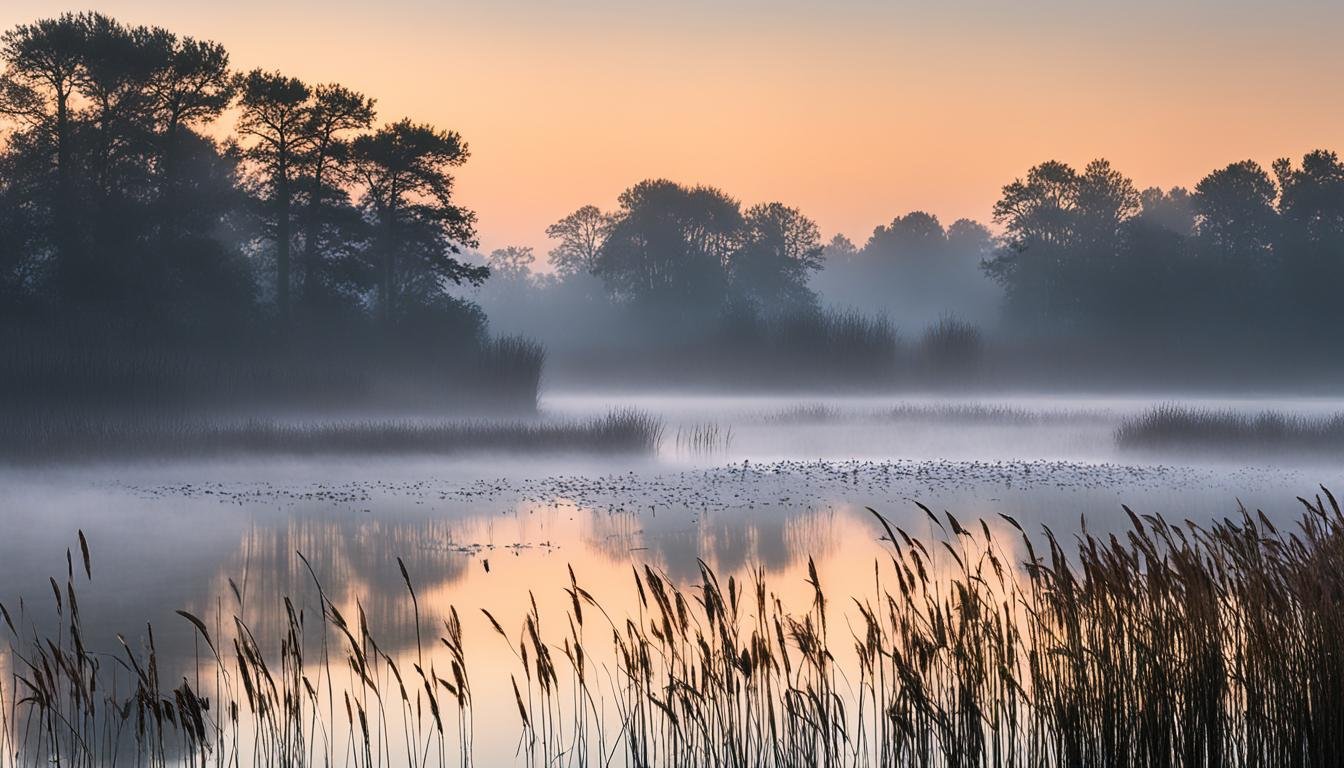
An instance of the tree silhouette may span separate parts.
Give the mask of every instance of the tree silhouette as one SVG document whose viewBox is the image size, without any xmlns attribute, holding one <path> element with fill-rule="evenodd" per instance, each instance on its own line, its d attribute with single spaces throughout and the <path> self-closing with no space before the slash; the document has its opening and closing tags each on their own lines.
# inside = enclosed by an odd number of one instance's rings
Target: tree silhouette
<svg viewBox="0 0 1344 768">
<path fill-rule="evenodd" d="M 1248 160 L 1229 165 L 1208 175 L 1196 185 L 1195 194 L 1198 234 L 1210 247 L 1224 257 L 1262 263 L 1267 257 L 1273 241 L 1277 224 L 1277 213 L 1274 207 L 1277 191 L 1273 180 L 1258 163 Z"/>
<path fill-rule="evenodd" d="M 604 280 L 613 296 L 623 302 L 637 302 L 656 312 L 668 311 L 687 317 L 719 306 L 727 288 L 726 266 L 743 223 L 739 203 L 724 193 L 709 187 L 684 187 L 668 180 L 650 180 L 637 184 L 620 195 L 611 230 L 600 251 L 594 272 Z"/>
<path fill-rule="evenodd" d="M 216 43 L 179 36 L 158 28 L 152 30 L 149 44 L 158 49 L 157 65 L 151 75 L 147 90 L 151 93 L 159 179 L 157 199 L 160 219 L 158 245 L 161 261 L 167 261 L 182 235 L 181 222 L 184 215 L 182 168 L 185 145 L 196 140 L 194 130 L 217 119 L 233 100 L 236 84 L 229 70 L 229 57 L 224 48 Z"/>
<path fill-rule="evenodd" d="M 87 287 L 80 284 L 76 253 L 74 173 L 74 128 L 76 118 L 73 107 L 86 32 L 85 26 L 75 14 L 66 13 L 55 19 L 47 19 L 16 27 L 0 35 L 0 56 L 8 64 L 0 84 L 0 109 L 7 116 L 17 119 L 28 129 L 29 149 L 50 164 L 55 177 L 55 190 L 49 201 L 51 212 L 47 233 L 56 252 L 58 283 L 65 296 L 72 297 Z"/>
<path fill-rule="evenodd" d="M 757 307 L 779 311 L 812 306 L 817 299 L 807 284 L 811 274 L 821 268 L 823 251 L 818 226 L 798 210 L 777 202 L 754 206 L 745 213 L 740 241 L 728 261 L 734 296 Z"/>
<path fill-rule="evenodd" d="M 369 128 L 374 120 L 374 100 L 336 84 L 326 84 L 315 87 L 305 126 L 307 145 L 302 157 L 307 183 L 303 233 L 303 300 L 310 313 L 315 308 L 323 282 L 331 284 L 344 282 L 318 265 L 325 239 L 332 239 L 336 253 L 340 251 L 339 244 L 359 237 L 350 231 L 355 219 L 348 214 L 353 212 L 347 188 L 353 180 L 348 133 Z M 324 237 L 324 230 L 332 230 L 331 237 Z"/>
<path fill-rule="evenodd" d="M 238 83 L 240 112 L 236 130 L 245 142 L 244 156 L 257 167 L 256 176 L 261 193 L 267 198 L 266 215 L 269 236 L 274 245 L 276 266 L 275 289 L 277 311 L 282 327 L 288 325 L 290 313 L 292 223 L 296 176 L 301 166 L 301 159 L 311 141 L 310 105 L 311 89 L 298 79 L 257 69 L 239 77 Z"/>
<path fill-rule="evenodd" d="M 489 276 L 488 268 L 470 266 L 455 258 L 463 247 L 475 247 L 475 214 L 454 203 L 452 169 L 465 163 L 470 152 L 458 134 L 403 120 L 380 128 L 376 133 L 355 138 L 351 147 L 355 170 L 364 187 L 363 205 L 376 231 L 375 246 L 379 261 L 378 304 L 383 323 L 390 324 L 408 304 L 431 302 L 440 297 L 446 284 L 479 283 Z"/>
<path fill-rule="evenodd" d="M 547 228 L 546 233 L 548 237 L 560 242 L 548 253 L 548 259 L 555 270 L 562 278 L 582 273 L 591 273 L 597 266 L 598 257 L 614 223 L 612 218 L 593 205 L 585 205 Z"/>
</svg>

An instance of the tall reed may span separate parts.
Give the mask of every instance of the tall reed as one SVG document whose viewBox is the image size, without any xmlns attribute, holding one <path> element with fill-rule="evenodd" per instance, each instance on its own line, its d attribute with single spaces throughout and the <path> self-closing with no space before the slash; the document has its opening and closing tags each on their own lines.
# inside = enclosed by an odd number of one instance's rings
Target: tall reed
<svg viewBox="0 0 1344 768">
<path fill-rule="evenodd" d="M 423 766 L 472 763 L 475 732 L 473 692 L 483 679 L 517 705 L 518 760 L 530 765 L 743 766 L 1333 765 L 1344 750 L 1344 514 L 1325 490 L 1307 501 L 1292 531 L 1250 511 L 1205 525 L 1127 512 L 1129 530 L 1105 537 L 1082 530 L 1068 547 L 1049 528 L 1030 536 L 1014 518 L 971 524 L 921 506 L 934 536 L 925 541 L 873 512 L 887 554 L 874 563 L 870 591 L 831 596 L 811 559 L 805 577 L 807 600 L 788 606 L 760 570 L 724 577 L 702 562 L 692 583 L 678 584 L 648 564 L 632 571 L 633 608 L 624 614 L 603 606 L 570 568 L 563 615 L 544 615 L 534 597 L 519 625 L 486 611 L 488 626 L 513 651 L 514 669 L 470 668 L 462 621 L 451 607 L 438 630 L 430 633 L 411 574 L 397 560 L 415 630 L 413 648 L 381 647 L 360 603 L 337 606 L 309 566 L 320 609 L 315 618 L 284 597 L 286 624 L 279 638 L 256 638 L 246 620 L 246 593 L 234 583 L 209 620 L 180 611 L 199 639 L 202 658 L 179 683 L 167 683 L 151 629 L 112 657 L 91 652 L 80 621 L 76 585 L 91 577 L 90 554 L 81 533 L 79 560 L 68 554 L 65 584 L 51 580 L 59 631 L 43 635 L 21 614 L 0 611 L 11 636 L 8 677 L 0 686 L 0 766 L 109 765 Z"/>
</svg>

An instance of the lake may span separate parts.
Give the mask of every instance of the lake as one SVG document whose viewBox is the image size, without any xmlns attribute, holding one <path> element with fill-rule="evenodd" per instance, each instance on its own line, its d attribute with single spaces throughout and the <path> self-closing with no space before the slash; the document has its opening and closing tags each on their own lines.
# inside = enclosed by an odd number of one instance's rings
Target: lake
<svg viewBox="0 0 1344 768">
<path fill-rule="evenodd" d="M 1277 521 L 1294 520 L 1301 510 L 1295 496 L 1311 496 L 1340 480 L 1338 463 L 1266 456 L 1249 460 L 1121 452 L 1111 438 L 1118 421 L 1161 401 L 1252 412 L 1270 407 L 1290 413 L 1321 414 L 1344 410 L 1344 400 L 1086 396 L 830 398 L 559 394 L 543 399 L 542 419 L 581 417 L 628 406 L 662 416 L 667 426 L 657 456 L 515 455 L 259 457 L 0 469 L 0 600 L 21 620 L 50 626 L 53 578 L 64 583 L 69 549 L 74 572 L 81 572 L 78 531 L 89 541 L 92 579 L 76 578 L 82 630 L 101 650 L 118 654 L 116 632 L 134 649 L 153 643 L 165 683 L 201 676 L 203 647 L 194 628 L 174 611 L 186 610 L 214 628 L 236 613 L 266 653 L 277 653 L 288 624 L 284 596 L 310 625 L 304 644 L 317 648 L 321 607 L 313 577 L 345 618 L 363 616 L 380 650 L 393 659 L 447 669 L 451 663 L 440 637 L 453 607 L 460 618 L 474 700 L 470 730 L 480 765 L 507 764 L 519 755 L 522 720 L 511 682 L 527 688 L 518 646 L 534 609 L 543 641 L 562 654 L 577 583 L 611 622 L 586 629 L 597 648 L 629 617 L 649 611 L 633 575 L 645 568 L 692 596 L 703 579 L 702 561 L 723 583 L 750 584 L 763 577 L 783 604 L 805 612 L 814 596 L 808 564 L 832 598 L 827 615 L 845 647 L 856 612 L 848 597 L 874 593 L 874 563 L 889 552 L 873 508 L 913 536 L 937 539 L 936 525 L 916 502 L 1011 539 L 1008 517 L 1034 534 L 1046 525 L 1064 540 L 1083 530 L 1103 534 L 1129 527 L 1122 503 L 1136 512 L 1201 523 L 1237 513 L 1239 502 Z M 590 660 L 605 686 L 614 663 L 608 652 L 593 651 Z M 339 757 L 359 751 L 336 736 L 324 749 Z M 417 595 L 413 604 L 397 560 L 403 561 Z M 387 755 L 416 750 L 392 737 Z M 408 716 L 389 706 L 388 723 Z"/>
</svg>

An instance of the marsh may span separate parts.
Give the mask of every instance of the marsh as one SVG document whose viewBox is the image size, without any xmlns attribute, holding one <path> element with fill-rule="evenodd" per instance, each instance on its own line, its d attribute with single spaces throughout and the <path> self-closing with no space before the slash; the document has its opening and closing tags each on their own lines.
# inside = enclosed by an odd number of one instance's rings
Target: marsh
<svg viewBox="0 0 1344 768">
<path fill-rule="evenodd" d="M 1311 496 L 1338 471 L 1328 456 L 1314 462 L 1146 451 L 1137 456 L 1118 445 L 1114 433 L 1125 420 L 1173 397 L 817 398 L 562 393 L 542 399 L 539 418 L 574 424 L 615 409 L 661 414 L 662 434 L 653 451 L 518 450 L 350 452 L 314 456 L 282 449 L 202 457 L 113 458 L 5 469 L 5 553 L 0 578 L 11 614 L 48 630 L 57 617 L 40 598 L 66 571 L 65 553 L 84 535 L 91 552 L 93 579 L 77 579 L 81 628 L 91 647 L 116 654 L 118 633 L 139 649 L 153 645 L 163 680 L 192 678 L 203 651 L 195 628 L 175 612 L 184 610 L 215 627 L 219 617 L 239 616 L 268 654 L 287 631 L 286 597 L 305 619 L 310 658 L 319 652 L 322 633 L 313 629 L 326 601 L 367 627 L 379 649 L 407 669 L 426 653 L 447 669 L 446 647 L 417 648 L 417 629 L 436 637 L 455 608 L 471 664 L 475 755 L 484 764 L 513 759 L 524 729 L 508 680 L 519 673 L 515 633 L 535 611 L 542 643 L 563 644 L 576 583 L 616 622 L 644 611 L 630 574 L 649 567 L 672 587 L 695 594 L 704 566 L 743 589 L 763 579 L 789 610 L 807 611 L 811 598 L 809 568 L 835 598 L 825 610 L 834 629 L 862 620 L 848 597 L 871 594 L 875 565 L 885 561 L 887 543 L 868 506 L 913 536 L 935 539 L 939 531 L 917 502 L 966 522 L 985 520 L 1002 537 L 1010 518 L 1037 536 L 1046 526 L 1062 539 L 1124 532 L 1132 524 L 1125 511 L 1207 526 L 1246 507 L 1286 526 L 1301 512 L 1295 496 Z M 1257 413 L 1264 401 L 1185 398 L 1188 406 Z M 1344 408 L 1337 400 L 1301 399 L 1287 404 L 1304 418 Z M 591 669 L 614 675 L 618 661 L 590 638 Z M 857 679 L 854 653 L 836 650 L 836 665 Z M 414 612 L 398 559 L 415 585 Z M 951 559 L 934 554 L 929 567 L 952 568 Z M 383 749 L 406 749 L 395 737 Z"/>
</svg>

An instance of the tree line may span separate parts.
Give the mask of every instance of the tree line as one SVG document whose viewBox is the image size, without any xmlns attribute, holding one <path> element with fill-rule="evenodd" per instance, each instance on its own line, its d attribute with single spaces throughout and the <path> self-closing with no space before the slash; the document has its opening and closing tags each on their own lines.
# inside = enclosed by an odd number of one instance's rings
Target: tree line
<svg viewBox="0 0 1344 768">
<path fill-rule="evenodd" d="M 260 325 L 286 334 L 294 328 L 344 327 L 340 321 L 393 330 L 429 327 L 446 335 L 484 332 L 479 310 L 453 297 L 451 286 L 484 281 L 489 270 L 462 262 L 460 251 L 476 245 L 476 216 L 456 201 L 453 172 L 471 156 L 459 133 L 405 119 L 378 124 L 375 99 L 336 83 L 310 84 L 271 70 L 234 71 L 223 46 L 154 27 L 129 26 L 98 13 L 67 14 L 12 28 L 0 37 L 0 110 L 5 139 L 0 150 L 0 313 L 123 322 L 145 328 L 226 333 Z"/>
<path fill-rule="evenodd" d="M 945 227 L 932 215 L 917 211 L 891 220 L 858 246 L 839 236 L 825 243 L 815 221 L 780 201 L 747 206 L 723 190 L 653 178 L 624 190 L 611 211 L 587 204 L 550 226 L 552 278 L 537 277 L 530 249 L 503 249 L 476 263 L 463 255 L 477 246 L 475 215 L 456 200 L 453 172 L 471 156 L 460 134 L 404 119 L 380 124 L 374 99 L 336 83 L 312 84 L 268 70 L 235 71 L 223 46 L 154 27 L 128 26 L 98 13 L 79 13 L 23 24 L 0 35 L 0 315 L 125 323 L 162 332 L 234 334 L 243 327 L 270 331 L 370 329 L 383 339 L 480 337 L 486 316 L 457 286 L 479 285 L 494 271 L 494 290 L 547 288 L 566 297 L 542 323 L 558 333 L 618 328 L 636 334 L 720 332 L 761 318 L 818 316 L 833 304 L 925 324 L 950 311 L 986 326 L 1030 334 L 1239 340 L 1246 337 L 1316 339 L 1338 335 L 1344 307 L 1334 293 L 1344 274 L 1344 166 L 1334 152 L 1320 150 L 1264 168 L 1247 160 L 1211 172 L 1191 189 L 1142 189 L 1103 159 L 1077 169 L 1057 161 L 1041 163 L 1004 187 L 992 213 L 998 234 L 969 219 Z M 597 319 L 585 326 L 576 307 Z"/>
<path fill-rule="evenodd" d="M 1058 161 L 1042 163 L 1008 185 L 994 208 L 994 221 L 1002 227 L 1001 246 L 984 265 L 985 273 L 1005 288 L 1007 318 L 1034 331 L 1198 339 L 1235 346 L 1249 338 L 1307 342 L 1340 336 L 1344 307 L 1337 294 L 1344 276 L 1344 166 L 1334 151 L 1318 150 L 1307 153 L 1299 163 L 1280 158 L 1268 170 L 1252 160 L 1237 162 L 1209 173 L 1192 188 L 1141 189 L 1105 160 L 1095 160 L 1079 170 Z"/>
<path fill-rule="evenodd" d="M 1344 332 L 1344 304 L 1336 294 L 1344 279 L 1344 165 L 1333 151 L 1315 150 L 1296 162 L 1280 158 L 1268 170 L 1248 159 L 1211 172 L 1192 188 L 1141 188 L 1102 158 L 1079 170 L 1059 161 L 1044 162 L 1005 186 L 992 211 L 999 235 L 966 218 L 944 228 L 935 216 L 917 210 L 878 227 L 861 247 L 838 235 L 823 247 L 816 224 L 797 210 L 776 202 L 746 208 L 722 190 L 655 179 L 626 189 L 611 213 L 586 205 L 550 226 L 552 284 L 586 276 L 600 281 L 606 300 L 648 312 L 674 306 L 681 314 L 777 313 L 829 304 L 850 306 L 928 325 L 951 313 L 1006 332 L 1042 336 L 1184 338 L 1236 345 L 1247 337 L 1316 340 Z M 515 277 L 533 259 L 529 250 L 503 249 L 488 261 Z"/>
</svg>

